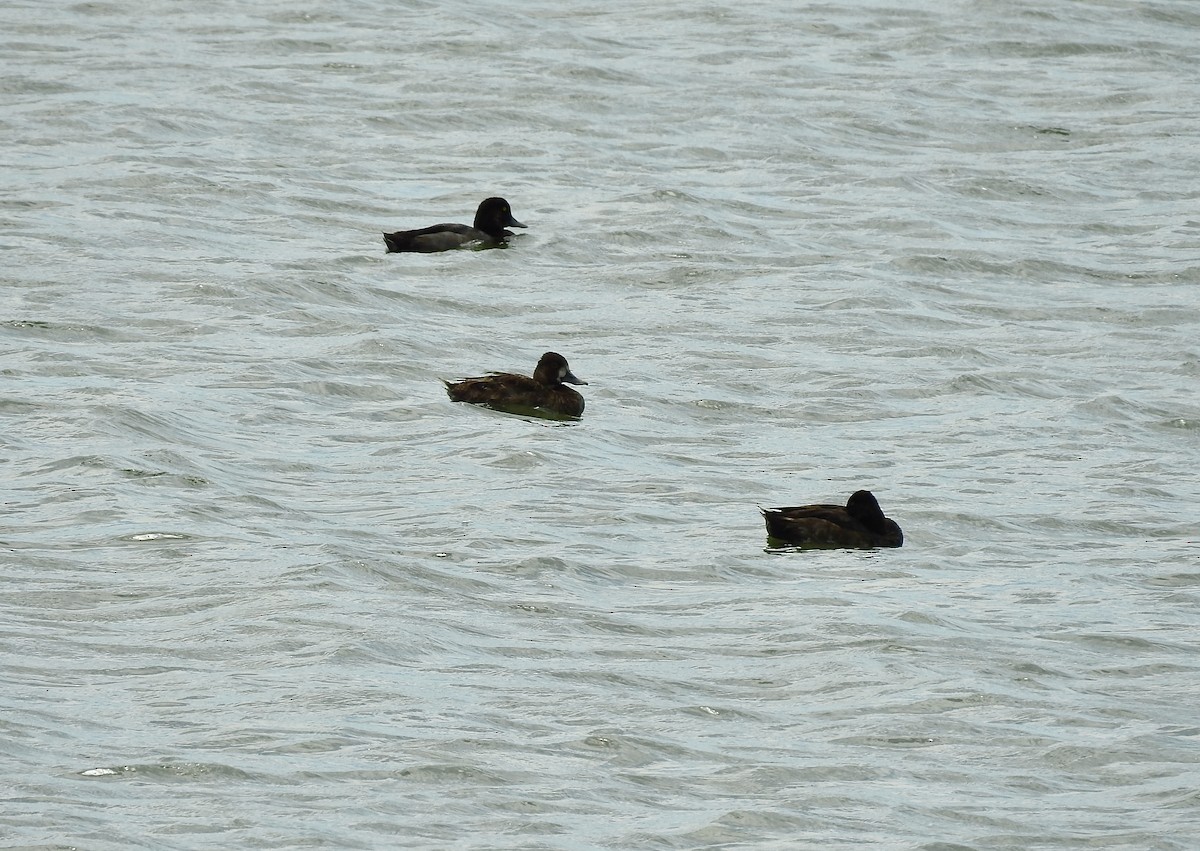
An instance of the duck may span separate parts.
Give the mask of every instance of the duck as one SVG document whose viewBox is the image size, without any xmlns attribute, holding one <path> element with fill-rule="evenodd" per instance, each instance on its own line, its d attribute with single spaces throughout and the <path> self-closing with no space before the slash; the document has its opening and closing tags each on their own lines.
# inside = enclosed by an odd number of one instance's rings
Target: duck
<svg viewBox="0 0 1200 851">
<path fill-rule="evenodd" d="M 412 252 L 431 253 L 461 248 L 492 248 L 506 245 L 507 238 L 514 235 L 507 227 L 527 228 L 514 218 L 508 201 L 499 197 L 490 197 L 480 203 L 475 216 L 473 226 L 454 223 L 443 223 L 420 229 L 383 234 L 388 253 Z"/>
<path fill-rule="evenodd" d="M 565 357 L 555 352 L 546 352 L 540 358 L 532 377 L 511 373 L 490 373 L 484 376 L 445 382 L 449 397 L 454 401 L 476 404 L 503 411 L 552 418 L 579 418 L 584 413 L 585 401 L 582 395 L 564 384 L 587 385 L 573 374 Z"/>
<path fill-rule="evenodd" d="M 875 496 L 869 490 L 858 490 L 849 497 L 845 506 L 826 504 L 760 509 L 764 517 L 769 539 L 791 546 L 810 548 L 855 548 L 900 547 L 903 542 L 902 530 L 895 521 L 884 516 Z"/>
</svg>

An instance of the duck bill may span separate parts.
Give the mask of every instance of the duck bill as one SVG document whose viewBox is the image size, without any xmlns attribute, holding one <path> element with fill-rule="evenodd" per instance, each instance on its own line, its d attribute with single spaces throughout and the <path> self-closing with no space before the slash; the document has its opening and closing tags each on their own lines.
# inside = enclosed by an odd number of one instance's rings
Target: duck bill
<svg viewBox="0 0 1200 851">
<path fill-rule="evenodd" d="M 521 228 L 527 228 L 528 226 L 518 221 L 510 214 L 506 226 Z"/>
<path fill-rule="evenodd" d="M 572 372 L 568 371 L 561 377 L 561 381 L 565 383 L 570 383 L 576 385 L 587 385 L 588 382 L 578 379 Z"/>
</svg>

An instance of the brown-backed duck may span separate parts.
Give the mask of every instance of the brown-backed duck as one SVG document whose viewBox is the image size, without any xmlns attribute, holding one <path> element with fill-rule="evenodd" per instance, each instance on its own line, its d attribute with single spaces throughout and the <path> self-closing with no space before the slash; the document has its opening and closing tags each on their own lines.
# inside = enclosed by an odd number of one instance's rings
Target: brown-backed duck
<svg viewBox="0 0 1200 851">
<path fill-rule="evenodd" d="M 854 548 L 899 547 L 903 544 L 903 534 L 897 523 L 884 515 L 875 497 L 870 491 L 860 490 L 850 496 L 845 506 L 826 504 L 761 509 L 764 517 L 769 538 L 784 545 L 817 548 Z"/>
<path fill-rule="evenodd" d="M 587 385 L 572 373 L 566 359 L 558 353 L 546 352 L 540 359 L 532 377 L 510 373 L 490 373 L 482 377 L 468 378 L 453 382 L 446 382 L 448 394 L 452 400 L 482 405 L 498 410 L 544 416 L 579 418 L 582 414 L 585 406 L 584 398 L 577 392 L 564 384 Z"/>
</svg>

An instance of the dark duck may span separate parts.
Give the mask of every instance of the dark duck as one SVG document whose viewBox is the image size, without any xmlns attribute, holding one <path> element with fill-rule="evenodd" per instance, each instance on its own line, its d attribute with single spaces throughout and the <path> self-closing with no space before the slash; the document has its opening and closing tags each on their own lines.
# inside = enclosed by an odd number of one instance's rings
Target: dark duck
<svg viewBox="0 0 1200 851">
<path fill-rule="evenodd" d="M 446 384 L 448 395 L 454 401 L 472 403 L 507 412 L 554 418 L 577 418 L 582 415 L 585 405 L 584 398 L 576 391 L 564 384 L 587 385 L 572 373 L 566 359 L 558 353 L 546 352 L 540 359 L 532 377 L 510 373 L 490 373 L 482 377 L 468 378 Z"/>
<path fill-rule="evenodd" d="M 513 235 L 506 227 L 527 227 L 513 217 L 509 203 L 504 198 L 490 197 L 481 202 L 476 213 L 473 226 L 454 223 L 443 223 L 420 229 L 383 234 L 388 253 L 410 252 L 431 253 L 461 248 L 491 248 L 505 245 L 507 238 Z"/>
<path fill-rule="evenodd" d="M 903 534 L 897 523 L 884 515 L 875 497 L 870 491 L 860 490 L 850 496 L 845 506 L 826 504 L 761 509 L 765 522 L 770 543 L 809 548 L 855 548 L 900 547 L 903 542 Z"/>
</svg>

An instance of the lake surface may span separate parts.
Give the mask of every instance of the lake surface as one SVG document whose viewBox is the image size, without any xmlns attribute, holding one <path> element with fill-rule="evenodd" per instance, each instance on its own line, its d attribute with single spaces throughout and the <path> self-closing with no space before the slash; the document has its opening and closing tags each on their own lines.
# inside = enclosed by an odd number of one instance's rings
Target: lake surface
<svg viewBox="0 0 1200 851">
<path fill-rule="evenodd" d="M 1200 9 L 1191 0 L 904 3 L 681 2 L 296 3 L 15 2 L 0 7 L 0 370 L 0 547 L 0 844 L 21 849 L 820 849 L 1193 851 L 1200 842 Z M 907 534 L 901 550 L 769 552 L 757 506 L 839 501 L 868 487 Z M 441 381 L 496 370 L 528 372 L 546 350 L 560 351 L 587 385 L 584 419 L 560 424 L 450 403 Z M 485 196 L 504 195 L 527 226 L 506 250 L 387 256 L 380 232 L 470 218 Z"/>
</svg>

